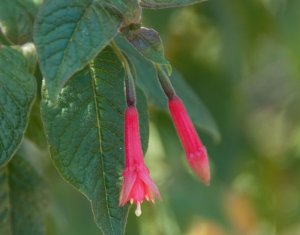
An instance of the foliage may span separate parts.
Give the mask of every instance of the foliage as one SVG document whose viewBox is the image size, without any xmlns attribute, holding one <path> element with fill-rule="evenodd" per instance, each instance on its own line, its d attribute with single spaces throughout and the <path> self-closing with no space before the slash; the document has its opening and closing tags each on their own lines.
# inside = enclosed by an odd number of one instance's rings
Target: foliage
<svg viewBox="0 0 300 235">
<path fill-rule="evenodd" d="M 104 234 L 124 234 L 129 206 L 119 207 L 118 202 L 121 175 L 124 164 L 123 118 L 125 106 L 124 81 L 128 71 L 124 67 L 124 57 L 131 66 L 134 78 L 137 82 L 137 96 L 141 135 L 144 153 L 147 149 L 149 135 L 146 94 L 151 105 L 166 108 L 166 101 L 157 82 L 155 64 L 161 64 L 172 74 L 172 67 L 164 55 L 164 48 L 158 32 L 141 26 L 142 8 L 162 8 L 195 4 L 200 1 L 142 1 L 130 0 L 126 1 L 116 0 L 105 1 L 91 0 L 49 0 L 44 2 L 33 0 L 22 1 L 18 0 L 1 2 L 0 8 L 0 76 L 1 94 L 0 98 L 1 122 L 0 148 L 1 192 L 1 204 L 0 230 L 7 234 L 45 234 L 44 211 L 40 203 L 42 195 L 39 188 L 39 176 L 35 169 L 23 160 L 18 160 L 23 153 L 15 153 L 29 143 L 37 146 L 39 154 L 46 151 L 48 145 L 51 158 L 55 166 L 65 180 L 83 194 L 91 203 L 95 221 Z M 177 72 L 174 76 L 174 85 L 184 100 L 188 101 L 188 109 L 197 125 L 217 140 L 219 136 L 218 129 L 208 111 L 197 96 Z M 159 98 L 153 102 L 150 97 L 152 93 Z M 143 73 L 150 69 L 149 77 L 145 78 Z M 120 56 L 122 49 L 125 56 Z"/>
<path fill-rule="evenodd" d="M 69 0 L 3 0 L 0 5 L 0 233 L 21 235 L 58 234 L 70 235 L 95 234 L 173 235 L 216 234 L 298 234 L 300 230 L 299 181 L 300 146 L 299 45 L 300 33 L 297 29 L 300 24 L 299 2 L 283 0 L 216 1 L 188 0 L 155 0 L 127 1 Z M 154 206 L 145 206 L 142 217 L 138 219 L 129 210 L 130 206 L 123 208 L 117 207 L 123 166 L 123 113 L 125 106 L 123 61 L 116 55 L 115 47 L 121 50 L 129 61 L 137 85 L 141 135 L 147 165 L 161 192 L 163 200 Z M 171 75 L 171 80 L 177 92 L 185 103 L 192 120 L 199 130 L 209 153 L 212 169 L 211 187 L 204 187 L 194 180 L 182 164 L 183 152 L 169 118 L 166 114 L 167 102 L 159 84 L 153 63 L 160 63 Z"/>
</svg>

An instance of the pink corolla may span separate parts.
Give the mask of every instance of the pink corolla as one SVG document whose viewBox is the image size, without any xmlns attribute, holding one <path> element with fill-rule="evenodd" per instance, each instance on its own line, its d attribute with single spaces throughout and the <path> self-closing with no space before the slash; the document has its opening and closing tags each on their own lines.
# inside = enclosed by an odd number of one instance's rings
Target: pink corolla
<svg viewBox="0 0 300 235">
<path fill-rule="evenodd" d="M 155 184 L 151 178 L 150 179 L 149 171 L 145 165 L 143 157 L 143 153 L 141 145 L 139 129 L 139 125 L 138 114 L 137 110 L 135 106 L 128 106 L 125 111 L 125 137 L 124 135 L 125 143 L 125 168 L 123 172 L 123 181 L 119 201 L 119 205 L 124 206 L 128 201 L 137 205 L 135 212 L 137 216 L 141 216 L 141 203 L 145 200 L 154 202 L 154 198 L 160 198 L 160 194 Z"/>
<path fill-rule="evenodd" d="M 169 108 L 175 128 L 180 139 L 186 154 L 187 160 L 191 168 L 196 175 L 201 179 L 204 184 L 209 185 L 210 181 L 210 170 L 209 163 L 205 146 L 202 143 L 191 121 L 182 101 L 175 95 L 169 98 L 169 103 L 168 101 Z"/>
</svg>

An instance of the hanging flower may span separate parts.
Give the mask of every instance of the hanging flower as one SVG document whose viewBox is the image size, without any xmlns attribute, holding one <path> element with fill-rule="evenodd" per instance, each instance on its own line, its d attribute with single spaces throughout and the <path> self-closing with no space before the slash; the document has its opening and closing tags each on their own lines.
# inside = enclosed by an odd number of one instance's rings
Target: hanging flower
<svg viewBox="0 0 300 235">
<path fill-rule="evenodd" d="M 150 177 L 149 171 L 145 165 L 143 157 L 143 153 L 140 140 L 138 113 L 135 106 L 126 107 L 125 114 L 125 168 L 123 172 L 123 182 L 120 195 L 119 201 L 119 205 L 123 206 L 129 201 L 137 206 L 135 213 L 138 217 L 142 214 L 141 208 L 141 203 L 145 200 L 154 202 L 155 197 L 160 198 L 160 194 L 156 186 Z"/>
<path fill-rule="evenodd" d="M 204 184 L 209 185 L 210 181 L 210 170 L 209 163 L 205 146 L 202 143 L 193 125 L 183 104 L 181 100 L 175 95 L 169 98 L 169 103 L 168 101 L 169 108 L 175 128 L 183 146 L 186 154 L 187 160 L 191 168 L 196 175 L 202 180 Z"/>
</svg>

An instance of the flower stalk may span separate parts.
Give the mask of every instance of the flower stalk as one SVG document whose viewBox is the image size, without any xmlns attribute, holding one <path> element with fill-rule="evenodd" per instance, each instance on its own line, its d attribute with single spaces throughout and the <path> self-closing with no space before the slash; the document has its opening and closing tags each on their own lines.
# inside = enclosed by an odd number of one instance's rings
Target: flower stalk
<svg viewBox="0 0 300 235">
<path fill-rule="evenodd" d="M 162 67 L 161 66 L 161 65 L 156 64 L 156 69 L 158 78 L 161 86 L 164 92 L 168 98 L 168 99 L 172 99 L 176 94 L 175 89 L 173 87 L 171 82 L 170 81 L 169 77 Z"/>
<path fill-rule="evenodd" d="M 121 62 L 122 63 L 125 70 L 125 90 L 126 100 L 127 106 L 135 106 L 136 104 L 136 98 L 135 85 L 132 72 L 134 69 L 130 65 L 127 58 L 126 57 L 115 43 L 116 42 L 112 42 L 111 45 L 114 51 Z"/>
</svg>

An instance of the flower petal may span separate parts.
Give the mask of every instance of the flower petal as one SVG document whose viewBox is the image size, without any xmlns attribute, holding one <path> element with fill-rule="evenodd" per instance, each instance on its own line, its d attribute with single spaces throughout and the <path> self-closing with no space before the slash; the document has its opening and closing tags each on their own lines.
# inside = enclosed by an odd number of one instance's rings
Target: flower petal
<svg viewBox="0 0 300 235">
<path fill-rule="evenodd" d="M 119 200 L 119 206 L 123 206 L 130 200 L 129 196 L 135 183 L 137 176 L 138 175 L 134 172 L 130 172 L 125 170 L 123 174 L 123 181 L 120 195 Z"/>
</svg>

